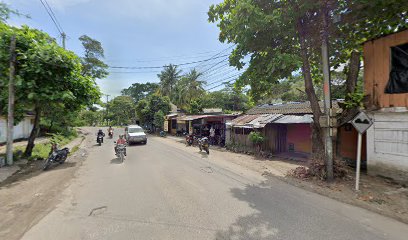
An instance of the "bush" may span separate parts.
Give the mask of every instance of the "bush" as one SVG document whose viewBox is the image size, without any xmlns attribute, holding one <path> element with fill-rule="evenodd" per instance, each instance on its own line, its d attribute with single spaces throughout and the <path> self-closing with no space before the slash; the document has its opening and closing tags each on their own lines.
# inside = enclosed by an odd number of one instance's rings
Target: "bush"
<svg viewBox="0 0 408 240">
<path fill-rule="evenodd" d="M 255 145 L 259 145 L 263 143 L 265 141 L 265 137 L 259 132 L 254 131 L 250 133 L 249 136 L 250 141 Z"/>
</svg>

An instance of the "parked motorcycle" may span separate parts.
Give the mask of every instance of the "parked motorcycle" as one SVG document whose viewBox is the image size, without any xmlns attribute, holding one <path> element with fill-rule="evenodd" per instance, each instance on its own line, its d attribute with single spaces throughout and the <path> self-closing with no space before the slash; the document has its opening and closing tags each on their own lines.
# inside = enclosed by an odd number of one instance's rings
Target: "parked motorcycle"
<svg viewBox="0 0 408 240">
<path fill-rule="evenodd" d="M 52 151 L 47 159 L 44 160 L 43 165 L 43 169 L 44 171 L 48 169 L 51 165 L 53 163 L 58 163 L 63 164 L 67 158 L 69 153 L 69 149 L 68 148 L 64 148 L 60 150 L 57 149 L 57 145 L 53 143 L 51 152 Z"/>
<path fill-rule="evenodd" d="M 204 137 L 198 140 L 198 144 L 200 151 L 200 153 L 203 149 L 208 155 L 209 153 L 209 139 L 206 137 Z"/>
<path fill-rule="evenodd" d="M 118 144 L 117 146 L 116 155 L 120 160 L 123 164 L 123 162 L 125 158 L 125 154 L 126 146 L 123 144 Z"/>
<path fill-rule="evenodd" d="M 167 133 L 164 131 L 160 131 L 159 135 L 160 133 L 160 137 L 166 137 Z"/>
<path fill-rule="evenodd" d="M 103 142 L 103 136 L 102 135 L 98 135 L 97 138 L 97 142 L 99 145 L 100 147 Z"/>
</svg>

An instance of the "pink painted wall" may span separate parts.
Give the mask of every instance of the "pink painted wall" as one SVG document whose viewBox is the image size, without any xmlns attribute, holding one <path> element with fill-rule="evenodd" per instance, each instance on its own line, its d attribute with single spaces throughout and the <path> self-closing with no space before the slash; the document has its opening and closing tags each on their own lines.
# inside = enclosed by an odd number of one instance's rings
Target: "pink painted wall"
<svg viewBox="0 0 408 240">
<path fill-rule="evenodd" d="M 292 143 L 294 144 L 294 151 L 297 152 L 307 153 L 311 153 L 312 149 L 312 132 L 310 124 L 288 124 L 287 127 L 287 145 L 289 150 L 289 144 Z"/>
</svg>

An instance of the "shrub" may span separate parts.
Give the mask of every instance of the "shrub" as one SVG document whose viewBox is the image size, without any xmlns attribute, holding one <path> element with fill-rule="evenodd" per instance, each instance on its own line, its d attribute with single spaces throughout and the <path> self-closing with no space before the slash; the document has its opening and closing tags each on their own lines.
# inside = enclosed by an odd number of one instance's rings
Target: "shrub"
<svg viewBox="0 0 408 240">
<path fill-rule="evenodd" d="M 259 145 L 263 143 L 265 141 L 265 137 L 259 132 L 254 131 L 250 133 L 249 136 L 250 141 L 255 145 Z"/>
</svg>

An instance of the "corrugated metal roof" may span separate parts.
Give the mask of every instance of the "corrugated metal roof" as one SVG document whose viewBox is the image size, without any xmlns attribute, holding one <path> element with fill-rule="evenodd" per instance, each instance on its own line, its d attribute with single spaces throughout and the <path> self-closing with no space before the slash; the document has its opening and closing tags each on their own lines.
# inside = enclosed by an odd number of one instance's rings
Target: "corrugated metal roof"
<svg viewBox="0 0 408 240">
<path fill-rule="evenodd" d="M 236 127 L 244 127 L 261 128 L 265 127 L 266 124 L 270 123 L 283 116 L 282 114 L 258 114 L 256 115 L 244 115 L 233 120 L 227 125 L 230 125 Z"/>
<path fill-rule="evenodd" d="M 247 111 L 247 114 L 252 114 L 250 115 L 257 114 L 311 114 L 313 113 L 310 105 L 310 102 L 303 102 L 301 103 L 293 103 L 274 105 L 264 105 L 256 107 L 253 108 Z M 332 105 L 336 112 L 341 112 L 341 108 L 339 106 L 337 101 L 332 101 Z M 323 110 L 324 102 L 319 102 L 319 104 L 323 112 Z"/>
<path fill-rule="evenodd" d="M 177 120 L 184 121 L 190 121 L 204 118 L 208 116 L 209 115 L 187 115 L 179 117 L 178 116 Z"/>
<path fill-rule="evenodd" d="M 252 121 L 248 123 L 248 125 L 252 125 L 255 128 L 261 128 L 265 127 L 266 124 L 273 122 L 283 116 L 282 114 L 261 114 L 263 115 L 258 115 L 258 117 L 253 120 Z"/>
<path fill-rule="evenodd" d="M 245 124 L 250 122 L 258 117 L 258 115 L 243 115 L 239 117 L 235 119 L 234 118 L 231 122 L 231 125 L 245 125 Z"/>
<path fill-rule="evenodd" d="M 291 115 L 283 115 L 283 116 L 275 121 L 274 122 L 274 123 L 287 124 L 304 123 L 312 123 L 313 121 L 312 115 L 305 115 L 301 116 Z"/>
</svg>

